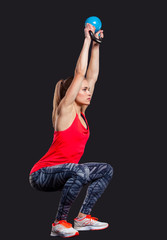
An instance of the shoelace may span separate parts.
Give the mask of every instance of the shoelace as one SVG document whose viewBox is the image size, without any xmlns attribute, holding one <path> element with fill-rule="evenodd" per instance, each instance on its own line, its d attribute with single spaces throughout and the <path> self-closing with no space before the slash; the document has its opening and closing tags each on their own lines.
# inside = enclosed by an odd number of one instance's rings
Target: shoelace
<svg viewBox="0 0 167 240">
<path fill-rule="evenodd" d="M 72 224 L 67 222 L 66 220 L 61 220 L 57 223 L 60 224 L 61 224 L 67 228 L 71 228 L 72 226 Z"/>
<path fill-rule="evenodd" d="M 91 219 L 89 220 L 93 220 L 97 221 L 99 219 L 95 217 L 90 216 L 92 215 L 88 215 L 85 217 Z"/>
</svg>

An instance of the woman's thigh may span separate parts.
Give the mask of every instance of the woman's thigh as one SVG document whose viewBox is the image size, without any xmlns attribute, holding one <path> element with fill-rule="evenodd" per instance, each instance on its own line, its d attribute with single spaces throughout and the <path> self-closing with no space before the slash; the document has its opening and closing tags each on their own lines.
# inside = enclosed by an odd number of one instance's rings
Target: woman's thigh
<svg viewBox="0 0 167 240">
<path fill-rule="evenodd" d="M 83 173 L 82 169 L 84 168 L 83 166 L 79 166 L 79 164 L 69 163 L 66 164 L 56 165 L 55 166 L 47 167 L 41 169 L 30 176 L 30 182 L 32 186 L 38 190 L 47 191 L 52 191 L 63 190 L 61 189 L 65 186 L 64 185 L 69 178 L 77 176 L 84 174 Z"/>
</svg>

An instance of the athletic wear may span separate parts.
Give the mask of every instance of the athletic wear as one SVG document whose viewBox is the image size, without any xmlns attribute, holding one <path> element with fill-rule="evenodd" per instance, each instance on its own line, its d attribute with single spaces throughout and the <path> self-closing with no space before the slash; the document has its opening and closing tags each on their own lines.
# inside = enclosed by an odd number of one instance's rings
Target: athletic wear
<svg viewBox="0 0 167 240">
<path fill-rule="evenodd" d="M 78 163 L 80 159 L 84 152 L 85 146 L 89 137 L 90 133 L 89 126 L 85 116 L 82 112 L 81 115 L 84 119 L 87 125 L 86 129 L 80 121 L 78 114 L 76 112 L 76 116 L 73 122 L 70 127 L 63 131 L 54 131 L 53 141 L 48 151 L 33 167 L 30 172 L 30 174 L 40 169 L 45 167 L 49 167 L 61 164 L 70 163 Z"/>
<path fill-rule="evenodd" d="M 110 225 L 107 223 L 98 221 L 98 218 L 92 217 L 90 216 L 92 215 L 87 215 L 87 216 L 81 219 L 75 218 L 74 221 L 74 228 L 79 231 L 97 230 L 101 230 L 106 228 Z"/>
<path fill-rule="evenodd" d="M 89 215 L 93 207 L 96 202 L 100 197 L 105 190 L 111 179 L 113 174 L 113 169 L 110 164 L 94 162 L 89 162 L 91 163 L 77 164 L 71 163 L 59 165 L 43 168 L 35 172 L 30 175 L 30 182 L 31 186 L 38 190 L 45 191 L 53 191 L 62 190 L 62 194 L 59 205 L 56 218 L 58 220 L 66 220 L 70 209 L 73 202 L 74 202 L 83 186 L 88 183 L 90 183 L 88 187 L 86 196 L 80 210 L 83 213 Z"/>
<path fill-rule="evenodd" d="M 53 223 L 52 226 L 52 228 L 50 236 L 58 236 L 66 238 L 67 237 L 71 237 L 79 235 L 79 232 L 72 227 L 72 224 L 69 223 L 63 220 L 56 223 Z"/>
<path fill-rule="evenodd" d="M 100 197 L 105 190 L 111 179 L 113 174 L 113 169 L 110 164 L 104 163 L 98 163 L 94 162 L 79 164 L 78 163 L 84 151 L 86 143 L 90 135 L 89 128 L 85 115 L 81 113 L 82 117 L 84 118 L 87 125 L 87 128 L 84 127 L 80 121 L 77 112 L 76 116 L 70 127 L 63 131 L 55 131 L 53 141 L 51 146 L 47 153 L 35 164 L 30 173 L 29 180 L 32 187 L 38 190 L 43 191 L 55 191 L 62 190 L 62 195 L 60 200 L 56 217 L 56 220 L 60 221 L 62 220 L 66 220 L 70 209 L 73 203 L 84 185 L 89 183 L 87 191 L 86 196 L 80 210 L 83 214 L 89 215 L 93 207 L 96 202 Z M 60 235 L 67 237 L 67 235 L 63 235 L 63 231 L 65 231 L 62 226 L 62 222 L 58 224 L 52 226 L 52 235 L 57 236 L 59 230 Z"/>
</svg>

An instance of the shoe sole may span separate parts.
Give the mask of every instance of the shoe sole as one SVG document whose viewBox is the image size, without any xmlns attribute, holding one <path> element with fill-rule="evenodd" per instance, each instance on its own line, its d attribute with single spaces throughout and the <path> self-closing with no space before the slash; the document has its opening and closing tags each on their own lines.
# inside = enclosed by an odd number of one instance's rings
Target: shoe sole
<svg viewBox="0 0 167 240">
<path fill-rule="evenodd" d="M 76 233 L 72 235 L 68 234 L 63 235 L 59 233 L 51 232 L 50 236 L 56 236 L 66 238 L 77 236 L 80 234 L 77 232 Z"/>
<path fill-rule="evenodd" d="M 107 227 L 98 227 L 90 226 L 78 227 L 74 227 L 75 230 L 80 231 L 84 231 L 97 230 L 102 230 L 108 228 L 109 225 L 105 226 Z"/>
</svg>

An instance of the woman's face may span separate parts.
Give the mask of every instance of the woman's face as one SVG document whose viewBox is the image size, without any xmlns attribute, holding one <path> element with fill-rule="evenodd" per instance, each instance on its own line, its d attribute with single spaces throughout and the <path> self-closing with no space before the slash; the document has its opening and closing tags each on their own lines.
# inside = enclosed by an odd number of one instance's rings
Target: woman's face
<svg viewBox="0 0 167 240">
<path fill-rule="evenodd" d="M 85 79 L 84 81 L 83 79 L 82 85 L 79 92 L 78 93 L 77 97 L 76 98 L 76 102 L 80 104 L 81 105 L 88 105 L 90 104 L 91 96 L 90 89 L 88 83 L 89 82 Z"/>
</svg>

